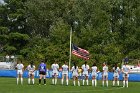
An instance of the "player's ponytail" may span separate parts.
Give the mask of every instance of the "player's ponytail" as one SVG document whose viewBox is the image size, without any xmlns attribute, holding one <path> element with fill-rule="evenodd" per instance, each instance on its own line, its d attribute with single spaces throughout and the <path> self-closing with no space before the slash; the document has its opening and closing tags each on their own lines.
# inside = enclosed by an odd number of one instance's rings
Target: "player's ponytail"
<svg viewBox="0 0 140 93">
<path fill-rule="evenodd" d="M 85 69 L 86 67 L 87 61 L 86 63 L 85 61 Z"/>
<path fill-rule="evenodd" d="M 33 61 L 31 61 L 31 62 L 30 65 L 31 63 L 31 68 L 33 68 Z"/>
<path fill-rule="evenodd" d="M 74 63 L 74 67 L 76 70 L 76 63 Z"/>
<path fill-rule="evenodd" d="M 117 68 L 117 64 L 115 64 L 115 71 Z"/>
</svg>

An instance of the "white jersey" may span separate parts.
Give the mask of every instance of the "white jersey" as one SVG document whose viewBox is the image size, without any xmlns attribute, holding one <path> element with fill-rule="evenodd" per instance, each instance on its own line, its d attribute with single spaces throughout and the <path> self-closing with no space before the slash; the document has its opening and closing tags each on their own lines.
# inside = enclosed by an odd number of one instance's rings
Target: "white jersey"
<svg viewBox="0 0 140 93">
<path fill-rule="evenodd" d="M 75 69 L 75 66 L 73 66 L 71 72 L 72 70 L 73 74 L 72 76 L 74 76 L 78 77 L 78 65 Z"/>
<path fill-rule="evenodd" d="M 16 70 L 22 70 L 24 68 L 23 64 L 17 64 L 16 68 L 18 69 Z"/>
<path fill-rule="evenodd" d="M 92 73 L 97 73 L 97 66 L 93 66 L 91 69 L 92 69 Z"/>
<path fill-rule="evenodd" d="M 35 66 L 34 64 L 31 68 L 31 65 L 28 65 L 27 70 L 31 72 L 33 72 L 35 70 Z"/>
<path fill-rule="evenodd" d="M 127 65 L 123 65 L 122 67 L 123 77 L 129 77 L 129 73 L 128 75 L 130 69 L 129 68 Z"/>
<path fill-rule="evenodd" d="M 62 74 L 68 74 L 68 65 L 65 65 L 65 63 L 62 67 Z"/>
<path fill-rule="evenodd" d="M 24 66 L 23 64 L 17 64 L 16 69 L 17 67 L 17 74 L 23 74 L 23 70 Z"/>
<path fill-rule="evenodd" d="M 103 66 L 103 76 L 108 76 L 108 68 L 105 64 L 105 66 Z"/>
<path fill-rule="evenodd" d="M 82 64 L 84 65 L 82 65 L 83 75 L 87 74 L 85 75 L 88 75 L 89 65 Z"/>
<path fill-rule="evenodd" d="M 97 76 L 97 66 L 94 66 L 90 69 L 92 69 L 92 76 Z"/>
<path fill-rule="evenodd" d="M 52 64 L 51 69 L 52 67 L 53 72 L 52 73 L 53 76 L 54 74 L 58 75 L 58 73 L 59 65 L 57 64 Z"/>
<path fill-rule="evenodd" d="M 118 66 L 115 70 L 115 67 L 113 67 L 113 71 L 114 71 L 113 77 L 115 77 L 119 78 L 119 76 L 120 68 Z"/>
<path fill-rule="evenodd" d="M 127 65 L 123 65 L 122 68 L 123 73 L 128 73 L 129 71 L 129 67 Z"/>
<path fill-rule="evenodd" d="M 114 66 L 113 69 L 114 73 L 115 73 L 119 74 L 120 70 L 119 66 L 118 68 L 117 66 L 116 70 Z"/>
</svg>

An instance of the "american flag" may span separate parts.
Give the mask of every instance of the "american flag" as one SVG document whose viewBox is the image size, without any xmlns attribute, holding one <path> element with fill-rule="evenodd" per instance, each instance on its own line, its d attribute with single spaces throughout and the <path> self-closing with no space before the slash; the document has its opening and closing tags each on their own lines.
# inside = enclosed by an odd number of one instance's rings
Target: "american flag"
<svg viewBox="0 0 140 93">
<path fill-rule="evenodd" d="M 73 44 L 72 45 L 72 54 L 76 55 L 76 56 L 84 59 L 87 60 L 89 59 L 89 52 L 86 50 L 78 47 Z"/>
</svg>

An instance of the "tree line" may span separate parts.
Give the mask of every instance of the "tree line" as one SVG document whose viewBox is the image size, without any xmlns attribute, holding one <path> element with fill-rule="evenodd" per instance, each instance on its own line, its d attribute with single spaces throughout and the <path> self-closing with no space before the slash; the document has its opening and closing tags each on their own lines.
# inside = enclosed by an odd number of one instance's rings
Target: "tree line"
<svg viewBox="0 0 140 93">
<path fill-rule="evenodd" d="M 50 64 L 55 61 L 59 61 L 61 65 L 65 61 L 69 61 L 69 43 L 70 33 L 71 27 L 73 32 L 72 35 L 72 43 L 76 44 L 77 46 L 87 50 L 90 52 L 90 60 L 87 61 L 91 64 L 95 61 L 98 65 L 106 61 L 110 65 L 116 63 L 121 63 L 122 59 L 127 56 L 132 59 L 139 59 L 140 57 L 140 4 L 139 0 L 4 0 L 4 3 L 0 3 L 0 55 L 5 55 L 7 54 L 12 55 L 16 55 L 22 59 L 26 62 L 30 62 L 32 60 L 36 62 L 36 64 L 43 59 Z M 72 62 L 76 62 L 80 65 L 85 61 L 72 55 Z M 75 21 L 79 24 L 74 24 Z"/>
</svg>

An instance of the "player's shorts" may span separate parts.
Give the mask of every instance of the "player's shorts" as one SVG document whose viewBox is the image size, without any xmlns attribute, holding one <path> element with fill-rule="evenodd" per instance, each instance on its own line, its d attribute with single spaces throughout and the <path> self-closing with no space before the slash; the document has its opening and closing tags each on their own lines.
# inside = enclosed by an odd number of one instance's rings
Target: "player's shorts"
<svg viewBox="0 0 140 93">
<path fill-rule="evenodd" d="M 17 74 L 23 74 L 23 71 L 21 70 L 17 70 Z"/>
<path fill-rule="evenodd" d="M 108 78 L 108 74 L 109 73 L 105 72 L 104 71 L 103 76 L 107 76 Z"/>
<path fill-rule="evenodd" d="M 28 75 L 34 75 L 36 73 L 33 71 L 29 71 Z"/>
<path fill-rule="evenodd" d="M 78 77 L 78 73 L 77 72 L 73 72 L 72 76 L 74 76 Z"/>
<path fill-rule="evenodd" d="M 123 77 L 129 77 L 129 74 L 127 74 L 123 73 Z"/>
<path fill-rule="evenodd" d="M 62 71 L 62 75 L 68 75 L 68 71 Z"/>
<path fill-rule="evenodd" d="M 114 73 L 113 76 L 115 78 L 119 78 L 119 74 L 118 73 Z"/>
<path fill-rule="evenodd" d="M 83 71 L 83 76 L 88 76 L 88 71 L 84 72 Z"/>
<path fill-rule="evenodd" d="M 58 71 L 52 71 L 52 75 L 55 76 L 53 75 L 58 75 Z"/>
<path fill-rule="evenodd" d="M 93 76 L 96 77 L 97 77 L 97 73 L 93 72 L 92 72 L 91 76 L 92 74 L 92 78 Z"/>
<path fill-rule="evenodd" d="M 39 74 L 42 75 L 46 75 L 46 72 L 44 71 L 40 71 Z"/>
</svg>

